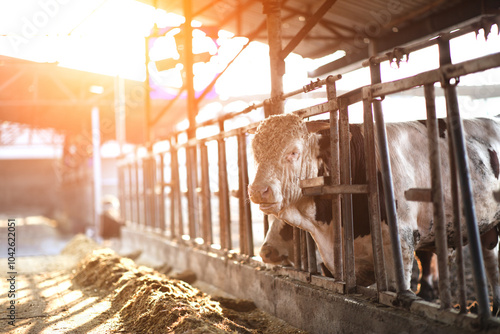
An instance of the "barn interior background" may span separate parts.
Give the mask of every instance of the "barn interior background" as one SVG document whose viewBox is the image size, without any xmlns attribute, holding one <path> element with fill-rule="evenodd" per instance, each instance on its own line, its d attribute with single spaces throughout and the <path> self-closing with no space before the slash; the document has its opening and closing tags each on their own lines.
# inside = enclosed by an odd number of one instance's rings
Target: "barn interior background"
<svg viewBox="0 0 500 334">
<path fill-rule="evenodd" d="M 254 172 L 247 131 L 268 115 L 302 110 L 302 116 L 327 118 L 337 97 L 352 98 L 348 112 L 350 122 L 363 123 L 363 98 L 356 97 L 360 88 L 371 84 L 369 66 L 364 62 L 371 56 L 379 56 L 383 82 L 401 80 L 440 68 L 437 38 L 449 40 L 453 65 L 484 56 L 483 67 L 455 71 L 460 78 L 458 103 L 462 117 L 495 116 L 499 113 L 500 73 L 498 68 L 500 5 L 495 0 L 411 1 L 339 1 L 280 0 L 148 1 L 116 0 L 74 1 L 43 0 L 20 4 L 0 4 L 0 47 L 0 176 L 4 191 L 0 192 L 0 212 L 3 218 L 43 215 L 57 220 L 66 234 L 83 232 L 97 237 L 104 194 L 119 196 L 121 215 L 126 222 L 121 232 L 124 245 L 196 272 L 199 277 L 237 296 L 251 298 L 261 308 L 311 332 L 326 332 L 333 327 L 347 331 L 360 325 L 344 319 L 343 303 L 353 291 L 348 283 L 316 274 L 305 251 L 307 241 L 301 245 L 304 255 L 294 268 L 267 269 L 256 256 L 268 227 L 267 219 L 246 197 L 246 187 Z M 383 103 L 386 122 L 426 118 L 424 89 L 411 88 L 385 97 Z M 476 317 L 443 313 L 436 305 L 426 308 L 415 302 L 413 313 L 465 329 L 475 326 Z M 355 290 L 386 305 L 398 299 L 392 295 L 360 289 Z M 436 116 L 446 117 L 445 92 L 436 85 Z M 360 312 L 359 322 L 377 308 L 361 303 L 353 309 Z M 328 75 L 337 76 L 333 98 L 326 91 Z M 394 332 L 407 325 L 404 313 L 392 323 Z M 377 315 L 377 326 L 383 329 L 384 315 Z M 308 284 L 326 289 L 320 293 Z M 416 328 L 422 324 L 417 321 L 409 326 Z"/>
</svg>

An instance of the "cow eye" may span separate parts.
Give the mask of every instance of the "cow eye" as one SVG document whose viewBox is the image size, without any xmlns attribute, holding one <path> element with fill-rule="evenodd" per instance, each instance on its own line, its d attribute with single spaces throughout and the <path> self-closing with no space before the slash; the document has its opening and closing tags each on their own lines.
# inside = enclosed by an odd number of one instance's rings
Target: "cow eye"
<svg viewBox="0 0 500 334">
<path fill-rule="evenodd" d="M 298 151 L 293 151 L 289 153 L 287 157 L 287 160 L 291 162 L 297 160 L 299 157 L 300 156 L 300 152 Z"/>
</svg>

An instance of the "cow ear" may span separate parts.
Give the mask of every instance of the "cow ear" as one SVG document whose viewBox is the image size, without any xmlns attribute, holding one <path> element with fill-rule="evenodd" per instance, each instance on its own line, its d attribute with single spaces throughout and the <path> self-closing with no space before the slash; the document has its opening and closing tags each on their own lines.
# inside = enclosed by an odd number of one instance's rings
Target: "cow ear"
<svg viewBox="0 0 500 334">
<path fill-rule="evenodd" d="M 322 130 L 329 129 L 330 127 L 330 123 L 327 121 L 311 121 L 305 123 L 308 131 L 310 133 L 314 133 L 318 132 Z"/>
</svg>

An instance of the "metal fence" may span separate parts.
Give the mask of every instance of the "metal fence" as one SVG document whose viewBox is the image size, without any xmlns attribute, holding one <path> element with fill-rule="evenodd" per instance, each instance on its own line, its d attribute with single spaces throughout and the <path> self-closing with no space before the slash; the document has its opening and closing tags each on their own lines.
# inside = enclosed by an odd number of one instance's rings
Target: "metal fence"
<svg viewBox="0 0 500 334">
<path fill-rule="evenodd" d="M 391 54 L 372 57 L 362 65 L 370 67 L 371 84 L 340 95 L 336 94 L 336 81 L 342 80 L 340 75 L 316 81 L 296 91 L 283 95 L 282 99 L 326 86 L 327 102 L 295 111 L 302 118 L 323 114 L 329 116 L 332 142 L 332 157 L 343 157 L 332 161 L 330 180 L 320 178 L 303 181 L 303 194 L 310 196 L 329 196 L 337 213 L 333 215 L 337 244 L 335 251 L 335 279 L 323 277 L 317 273 L 313 240 L 305 233 L 295 229 L 294 269 L 281 269 L 286 273 L 296 278 L 342 293 L 358 292 L 372 295 L 381 303 L 389 305 L 405 305 L 405 298 L 412 299 L 411 311 L 426 315 L 436 320 L 455 323 L 454 317 L 438 315 L 438 308 L 446 309 L 454 316 L 458 314 L 451 309 L 448 275 L 448 261 L 439 157 L 438 150 L 431 150 L 429 158 L 432 168 L 431 189 L 410 189 L 407 193 L 407 200 L 430 201 L 433 205 L 440 278 L 441 307 L 418 301 L 404 294 L 404 278 L 395 202 L 392 187 L 391 170 L 382 105 L 384 96 L 418 87 L 424 90 L 427 112 L 428 135 L 431 147 L 437 147 L 438 134 L 436 123 L 434 84 L 440 83 L 445 92 L 449 136 L 452 189 L 456 227 L 456 247 L 458 266 L 463 269 L 459 216 L 463 207 L 470 246 L 478 307 L 478 317 L 471 316 L 466 322 L 492 322 L 485 275 L 466 159 L 466 151 L 457 99 L 456 86 L 461 76 L 500 67 L 500 54 L 494 54 L 452 65 L 449 44 L 451 39 L 478 29 L 476 22 L 453 32 L 441 34 L 437 38 L 394 50 Z M 230 252 L 244 259 L 252 258 L 264 235 L 255 233 L 257 225 L 267 232 L 267 219 L 250 204 L 246 190 L 253 172 L 250 167 L 252 158 L 247 147 L 250 139 L 247 131 L 258 124 L 254 124 L 226 131 L 225 121 L 268 105 L 275 101 L 267 100 L 258 105 L 253 105 L 242 111 L 199 124 L 196 129 L 218 126 L 218 133 L 202 139 L 180 140 L 184 133 L 176 133 L 166 140 L 165 149 L 141 155 L 138 148 L 134 154 L 123 158 L 119 165 L 120 196 L 122 216 L 139 228 L 145 228 L 180 242 L 226 254 Z M 354 268 L 355 260 L 351 206 L 352 194 L 367 194 L 369 203 L 370 223 L 377 283 L 376 290 L 357 286 Z M 381 83 L 380 63 L 387 60 L 399 60 L 409 53 L 434 44 L 439 46 L 440 68 L 391 82 Z M 350 184 L 349 107 L 358 102 L 363 103 L 365 146 L 368 181 L 363 185 Z M 396 292 L 387 291 L 386 270 L 383 258 L 376 157 L 378 150 L 383 186 L 398 287 Z M 228 155 L 237 160 L 237 183 L 228 176 Z M 498 17 L 488 17 L 486 26 L 500 21 Z M 458 287 L 464 296 L 465 286 Z"/>
</svg>

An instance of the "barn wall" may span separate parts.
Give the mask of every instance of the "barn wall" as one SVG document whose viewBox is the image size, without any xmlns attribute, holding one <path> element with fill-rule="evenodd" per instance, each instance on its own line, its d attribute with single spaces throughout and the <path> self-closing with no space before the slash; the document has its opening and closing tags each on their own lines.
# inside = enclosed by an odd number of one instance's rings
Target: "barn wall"
<svg viewBox="0 0 500 334">
<path fill-rule="evenodd" d="M 58 205 L 59 190 L 58 185 L 59 181 L 56 174 L 55 159 L 18 159 L 14 160 L 0 160 L 0 182 L 2 190 L 0 192 L 0 214 L 5 215 L 17 216 L 34 215 L 51 215 Z"/>
<path fill-rule="evenodd" d="M 162 259 L 165 263 L 181 270 L 188 269 L 193 270 L 199 279 L 215 286 L 239 298 L 253 300 L 259 308 L 284 320 L 294 326 L 312 333 L 433 333 L 471 333 L 464 328 L 452 327 L 409 313 L 404 310 L 373 303 L 359 295 L 342 295 L 292 279 L 271 270 L 236 261 L 184 245 L 171 242 L 153 232 L 141 231 L 136 228 L 125 227 L 122 231 L 122 247 L 132 250 L 142 249 L 142 256 L 158 260 Z"/>
<path fill-rule="evenodd" d="M 39 215 L 57 219 L 63 232 L 77 233 L 84 232 L 87 227 L 93 224 L 93 198 L 92 171 L 88 168 L 84 167 L 76 171 L 62 169 L 60 159 L 7 159 L 0 161 L 0 182 L 1 186 L 0 197 L 0 215 L 6 217 L 23 217 Z M 103 159 L 102 172 L 103 180 L 102 193 L 118 196 L 117 181 L 116 160 L 111 158 Z M 64 172 L 65 178 L 61 178 Z"/>
</svg>

